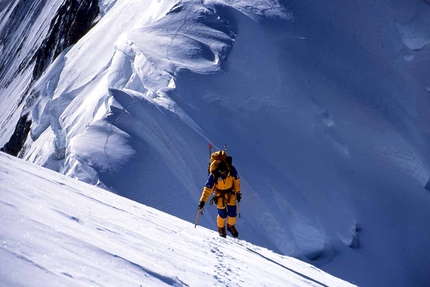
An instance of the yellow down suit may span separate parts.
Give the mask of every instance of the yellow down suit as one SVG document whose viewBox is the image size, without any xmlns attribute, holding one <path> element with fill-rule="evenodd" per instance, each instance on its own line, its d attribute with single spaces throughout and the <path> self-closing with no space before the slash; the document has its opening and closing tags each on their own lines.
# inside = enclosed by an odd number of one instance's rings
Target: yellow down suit
<svg viewBox="0 0 430 287">
<path fill-rule="evenodd" d="M 214 195 L 213 199 L 217 206 L 218 210 L 217 223 L 218 227 L 224 227 L 227 219 L 228 225 L 234 225 L 236 222 L 237 211 L 236 208 L 236 193 L 240 193 L 240 178 L 238 173 L 234 166 L 231 166 L 230 170 L 224 174 L 219 173 L 215 171 L 209 175 L 208 179 L 204 188 L 201 196 L 200 201 L 206 202 L 210 196 L 213 190 L 214 191 Z"/>
</svg>

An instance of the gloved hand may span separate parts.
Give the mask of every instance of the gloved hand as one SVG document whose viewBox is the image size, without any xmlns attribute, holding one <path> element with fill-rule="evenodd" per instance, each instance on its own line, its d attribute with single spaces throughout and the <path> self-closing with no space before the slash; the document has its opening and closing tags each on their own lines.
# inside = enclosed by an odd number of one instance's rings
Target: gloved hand
<svg viewBox="0 0 430 287">
<path fill-rule="evenodd" d="M 205 202 L 204 201 L 200 201 L 199 206 L 198 205 L 199 209 L 203 209 L 204 205 L 205 207 Z"/>
<path fill-rule="evenodd" d="M 236 193 L 237 202 L 240 202 L 242 198 L 242 194 L 239 192 Z"/>
</svg>

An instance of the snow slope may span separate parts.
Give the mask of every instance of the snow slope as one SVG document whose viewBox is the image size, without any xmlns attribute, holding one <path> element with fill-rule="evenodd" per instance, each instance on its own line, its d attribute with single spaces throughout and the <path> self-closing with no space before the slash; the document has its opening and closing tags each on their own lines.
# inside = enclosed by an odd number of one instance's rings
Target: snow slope
<svg viewBox="0 0 430 287">
<path fill-rule="evenodd" d="M 339 277 L 362 286 L 430 286 L 428 255 L 430 230 L 424 228 L 430 215 L 430 195 L 424 187 L 429 179 L 430 63 L 428 23 L 430 8 L 427 2 L 415 0 L 361 1 L 351 3 L 339 0 L 321 1 L 140 1 L 101 1 L 102 17 L 96 26 L 75 45 L 64 51 L 27 93 L 36 103 L 32 110 L 32 131 L 19 157 L 85 182 L 90 183 L 189 221 L 193 220 L 206 174 L 209 142 L 221 149 L 225 142 L 241 175 L 244 198 L 238 228 L 243 239 L 281 253 L 305 260 Z M 2 92 L 1 103 L 9 117 L 2 113 L 2 144 L 11 129 L 9 123 L 17 114 L 9 110 L 15 89 L 23 91 L 28 74 L 22 73 Z M 200 222 L 203 227 L 215 228 L 215 208 L 208 206 Z"/>
<path fill-rule="evenodd" d="M 200 227 L 149 207 L 12 157 L 0 152 L 1 209 L 0 218 L 0 286 L 194 286 L 353 286 L 310 265 L 290 257 L 280 255 L 242 240 L 220 237 L 213 231 Z"/>
</svg>

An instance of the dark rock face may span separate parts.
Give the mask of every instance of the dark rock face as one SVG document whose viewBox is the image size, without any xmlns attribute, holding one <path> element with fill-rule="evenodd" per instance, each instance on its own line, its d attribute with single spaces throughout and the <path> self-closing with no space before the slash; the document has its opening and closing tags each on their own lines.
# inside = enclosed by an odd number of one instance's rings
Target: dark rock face
<svg viewBox="0 0 430 287">
<path fill-rule="evenodd" d="M 17 46 L 8 50 L 13 52 L 0 56 L 0 82 L 3 86 L 7 86 L 19 73 L 33 63 L 35 64 L 31 83 L 23 93 L 20 100 L 19 105 L 27 103 L 28 93 L 32 84 L 39 79 L 42 74 L 61 52 L 68 47 L 74 44 L 90 30 L 96 22 L 100 12 L 98 4 L 98 0 L 65 0 L 56 13 L 51 22 L 49 32 L 40 47 L 33 47 L 28 55 L 21 63 L 18 70 L 12 71 L 9 70 L 10 63 L 16 54 L 20 52 L 25 42 L 23 39 L 16 41 L 16 30 L 22 20 L 29 17 L 34 20 L 38 17 L 47 1 L 42 0 L 29 3 L 25 0 L 19 0 L 6 24 L 6 28 L 1 31 L 0 38 L 5 47 L 12 45 Z M 30 130 L 32 120 L 28 120 L 28 109 L 25 109 L 25 114 L 21 116 L 17 124 L 14 132 L 9 141 L 1 150 L 10 154 L 16 156 L 22 148 Z M 21 37 L 26 37 L 30 29 L 39 29 L 29 24 L 24 29 Z M 32 103 L 36 99 L 31 99 Z M 30 24 L 35 21 L 29 21 Z"/>
<path fill-rule="evenodd" d="M 36 65 L 33 72 L 33 79 L 38 79 L 43 72 L 63 50 L 69 46 L 74 44 L 90 30 L 95 23 L 100 11 L 99 12 L 98 0 L 85 1 L 85 0 L 70 0 L 64 2 L 57 12 L 51 23 L 50 32 L 35 55 Z"/>
<path fill-rule="evenodd" d="M 21 116 L 15 128 L 15 130 L 11 138 L 8 143 L 6 143 L 4 147 L 0 149 L 2 151 L 14 156 L 17 156 L 20 151 L 22 148 L 25 142 L 31 126 L 31 122 L 28 118 L 28 114 L 24 114 L 26 115 Z"/>
</svg>

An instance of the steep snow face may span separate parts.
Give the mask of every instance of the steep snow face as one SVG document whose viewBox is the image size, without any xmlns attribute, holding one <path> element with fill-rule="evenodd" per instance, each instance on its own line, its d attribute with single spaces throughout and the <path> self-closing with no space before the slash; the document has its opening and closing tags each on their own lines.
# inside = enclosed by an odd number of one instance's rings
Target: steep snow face
<svg viewBox="0 0 430 287">
<path fill-rule="evenodd" d="M 1 208 L 0 213 L 1 222 L 0 227 L 1 240 L 0 251 L 0 284 L 4 286 L 215 286 L 219 285 L 238 286 L 355 286 L 296 259 L 280 255 L 242 240 L 220 237 L 213 231 L 200 227 L 149 207 L 72 179 L 59 175 L 48 170 L 0 153 Z"/>
<path fill-rule="evenodd" d="M 218 1 L 122 1 L 100 1 L 102 18 L 99 23 L 74 46 L 62 53 L 32 88 L 41 97 L 32 112 L 32 132 L 21 154 L 23 158 L 81 180 L 104 188 L 188 220 L 194 220 L 198 199 L 207 174 L 208 142 L 219 148 L 226 142 L 241 176 L 244 198 L 238 227 L 241 237 L 283 253 L 310 260 L 327 270 L 364 286 L 429 284 L 425 270 L 429 249 L 430 231 L 420 228 L 430 215 L 428 192 L 423 188 L 429 177 L 429 79 L 429 54 L 424 25 L 429 5 L 399 1 L 359 2 L 353 5 L 340 0 L 327 2 L 315 1 Z M 200 222 L 203 226 L 215 228 L 215 208 L 208 206 Z M 413 41 L 407 28 L 411 20 L 420 32 L 420 41 Z"/>
</svg>

